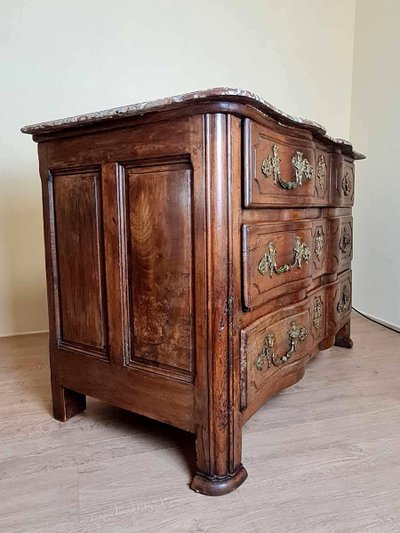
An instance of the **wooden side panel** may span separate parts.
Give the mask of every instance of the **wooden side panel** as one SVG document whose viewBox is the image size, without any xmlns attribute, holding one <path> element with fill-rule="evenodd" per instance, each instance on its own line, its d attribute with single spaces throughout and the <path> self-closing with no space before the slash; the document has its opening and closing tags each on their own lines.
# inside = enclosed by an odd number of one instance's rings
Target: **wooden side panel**
<svg viewBox="0 0 400 533">
<path fill-rule="evenodd" d="M 105 286 L 100 173 L 98 169 L 61 172 L 53 172 L 54 215 L 56 244 L 56 265 L 58 280 L 58 291 L 59 325 L 58 338 L 61 343 L 82 346 L 97 351 L 99 355 L 106 356 L 107 336 L 105 301 Z"/>
<path fill-rule="evenodd" d="M 131 344 L 131 361 L 147 365 L 169 368 L 191 374 L 193 354 L 193 315 L 192 270 L 193 266 L 191 168 L 188 162 L 166 162 L 148 166 L 126 166 L 129 270 L 130 283 Z"/>
<path fill-rule="evenodd" d="M 59 356 L 54 363 L 54 368 L 59 384 L 69 390 L 88 395 L 117 406 L 172 425 L 190 432 L 194 432 L 193 411 L 193 384 L 170 379 L 139 369 L 127 367 L 120 367 L 103 360 L 90 357 L 83 357 L 78 353 L 68 350 L 59 350 Z"/>
</svg>

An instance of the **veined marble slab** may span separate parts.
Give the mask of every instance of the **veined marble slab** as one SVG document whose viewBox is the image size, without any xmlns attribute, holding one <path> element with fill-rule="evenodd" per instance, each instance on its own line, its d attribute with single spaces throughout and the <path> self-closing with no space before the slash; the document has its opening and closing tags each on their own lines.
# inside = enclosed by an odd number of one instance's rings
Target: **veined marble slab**
<svg viewBox="0 0 400 533">
<path fill-rule="evenodd" d="M 345 149 L 347 152 L 352 151 L 352 145 L 346 140 L 333 138 L 326 134 L 326 129 L 319 123 L 288 114 L 280 110 L 259 96 L 246 90 L 233 88 L 221 87 L 187 93 L 180 95 L 172 96 L 152 101 L 137 103 L 95 112 L 87 113 L 70 117 L 28 125 L 22 128 L 20 132 L 33 135 L 59 131 L 76 127 L 96 124 L 101 122 L 112 121 L 122 118 L 132 117 L 182 107 L 191 103 L 198 102 L 203 103 L 220 101 L 233 102 L 249 105 L 265 114 L 274 118 L 284 124 L 300 127 L 314 132 Z M 361 159 L 365 157 L 361 154 L 353 152 L 354 159 Z"/>
</svg>

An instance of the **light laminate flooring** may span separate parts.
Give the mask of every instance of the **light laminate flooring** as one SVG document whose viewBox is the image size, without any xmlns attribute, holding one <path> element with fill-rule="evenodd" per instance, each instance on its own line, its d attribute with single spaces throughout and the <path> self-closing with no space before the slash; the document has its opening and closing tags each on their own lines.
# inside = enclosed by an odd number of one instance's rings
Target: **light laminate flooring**
<svg viewBox="0 0 400 533">
<path fill-rule="evenodd" d="M 0 339 L 0 533 L 31 532 L 148 532 L 311 533 L 400 532 L 400 335 L 354 314 L 352 327 L 353 351 L 335 347 L 322 353 L 307 366 L 304 379 L 271 400 L 244 426 L 243 461 L 250 477 L 238 491 L 224 497 L 212 498 L 197 494 L 188 489 L 193 469 L 194 444 L 192 435 L 90 399 L 86 412 L 63 424 L 52 419 L 46 335 L 42 334 Z"/>
</svg>

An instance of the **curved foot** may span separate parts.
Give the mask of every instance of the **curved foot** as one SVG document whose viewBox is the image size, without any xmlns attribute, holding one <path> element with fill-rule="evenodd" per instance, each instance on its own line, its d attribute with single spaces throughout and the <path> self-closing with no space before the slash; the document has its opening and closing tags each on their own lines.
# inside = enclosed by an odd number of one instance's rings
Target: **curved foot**
<svg viewBox="0 0 400 533">
<path fill-rule="evenodd" d="M 335 346 L 337 346 L 351 349 L 353 347 L 353 343 L 352 339 L 348 336 L 345 336 L 341 337 L 336 337 L 335 342 Z"/>
<path fill-rule="evenodd" d="M 350 337 L 350 321 L 348 321 L 337 333 L 335 336 L 335 346 L 337 346 L 347 348 L 352 348 L 353 346 L 353 342 Z"/>
<path fill-rule="evenodd" d="M 196 474 L 193 479 L 190 488 L 196 492 L 211 496 L 219 496 L 227 494 L 238 488 L 246 479 L 248 475 L 246 470 L 241 464 L 234 474 L 229 474 L 225 476 L 210 476 L 200 473 Z"/>
</svg>

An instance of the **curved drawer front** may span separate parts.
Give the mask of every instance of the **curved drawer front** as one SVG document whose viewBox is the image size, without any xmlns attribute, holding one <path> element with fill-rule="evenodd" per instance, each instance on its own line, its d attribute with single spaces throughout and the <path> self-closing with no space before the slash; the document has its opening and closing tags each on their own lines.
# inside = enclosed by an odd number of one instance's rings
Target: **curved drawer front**
<svg viewBox="0 0 400 533">
<path fill-rule="evenodd" d="M 334 300 L 334 304 L 333 308 L 336 318 L 337 324 L 341 327 L 348 319 L 351 313 L 352 303 L 352 282 L 351 271 L 343 274 L 338 278 L 338 288 L 335 295 Z"/>
<path fill-rule="evenodd" d="M 243 290 L 244 306 L 249 310 L 284 294 L 303 289 L 311 283 L 312 237 L 311 232 L 312 222 L 288 222 L 276 224 L 272 223 L 249 225 L 243 225 L 243 252 L 242 256 L 243 270 Z"/>
<path fill-rule="evenodd" d="M 349 268 L 353 253 L 353 220 L 351 216 L 334 217 L 329 221 L 331 240 L 331 252 L 328 263 L 328 269 L 330 272 L 343 271 Z"/>
<path fill-rule="evenodd" d="M 332 157 L 332 170 L 331 199 L 333 205 L 342 206 L 352 206 L 354 203 L 354 196 L 355 178 L 354 163 L 350 160 L 340 155 L 336 155 Z"/>
<path fill-rule="evenodd" d="M 276 313 L 264 317 L 258 320 L 250 326 L 241 331 L 241 397 L 242 409 L 251 404 L 259 393 L 266 392 L 264 388 L 271 379 L 278 379 L 294 370 L 297 362 L 309 354 L 311 345 L 309 304 L 308 300 L 298 305 L 288 307 Z"/>
<path fill-rule="evenodd" d="M 326 297 L 328 302 L 331 302 L 329 306 L 329 311 L 327 319 L 327 335 L 333 335 L 338 332 L 341 327 L 349 320 L 352 306 L 352 271 L 346 271 L 339 275 L 337 281 L 331 284 L 326 287 Z"/>
<path fill-rule="evenodd" d="M 329 184 L 330 158 L 320 150 L 316 150 L 314 142 L 304 138 L 287 136 L 271 130 L 247 119 L 244 126 L 244 151 L 245 207 L 286 206 L 299 206 L 317 204 L 325 205 Z"/>
</svg>

